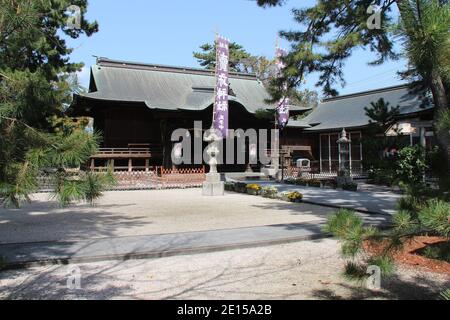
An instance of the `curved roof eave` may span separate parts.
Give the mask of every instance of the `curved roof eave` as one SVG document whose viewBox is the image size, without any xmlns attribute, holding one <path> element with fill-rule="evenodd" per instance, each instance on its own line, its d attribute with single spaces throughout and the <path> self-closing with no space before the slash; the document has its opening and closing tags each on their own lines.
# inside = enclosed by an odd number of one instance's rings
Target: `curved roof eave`
<svg viewBox="0 0 450 320">
<path fill-rule="evenodd" d="M 143 101 L 143 103 L 150 109 L 156 110 L 177 111 L 202 111 L 214 105 L 215 101 L 214 97 L 213 99 L 208 99 L 208 100 L 197 107 L 195 106 L 187 106 L 177 107 L 173 109 L 169 109 L 151 104 L 149 101 Z M 240 100 L 235 97 L 231 96 L 230 95 L 229 100 L 230 101 L 240 104 L 243 108 L 244 107 L 246 111 L 252 114 L 256 113 L 255 112 L 244 105 L 244 103 Z"/>
</svg>

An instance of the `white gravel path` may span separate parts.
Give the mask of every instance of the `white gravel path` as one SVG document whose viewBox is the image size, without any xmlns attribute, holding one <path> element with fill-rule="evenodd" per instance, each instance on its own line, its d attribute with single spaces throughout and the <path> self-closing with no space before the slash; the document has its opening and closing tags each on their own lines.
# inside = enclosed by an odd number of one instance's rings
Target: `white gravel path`
<svg viewBox="0 0 450 320">
<path fill-rule="evenodd" d="M 14 243 L 66 240 L 78 240 L 110 237 L 131 236 L 224 229 L 307 222 L 324 221 L 329 214 L 337 211 L 335 209 L 305 204 L 295 204 L 236 193 L 230 193 L 223 197 L 202 197 L 200 189 L 107 192 L 94 208 L 84 205 L 76 205 L 63 209 L 59 208 L 56 202 L 48 201 L 50 194 L 33 194 L 33 201 L 18 210 L 7 210 L 0 206 L 0 243 Z"/>
<path fill-rule="evenodd" d="M 345 280 L 340 275 L 344 263 L 339 256 L 338 241 L 328 239 L 317 241 L 310 241 L 274 246 L 159 259 L 122 262 L 108 262 L 78 265 L 81 271 L 81 290 L 67 290 L 67 272 L 71 266 L 58 266 L 35 268 L 27 270 L 0 272 L 0 299 L 359 299 L 436 298 L 448 280 L 448 276 L 400 268 L 394 279 L 381 283 L 384 289 L 380 292 L 371 292 Z"/>
</svg>

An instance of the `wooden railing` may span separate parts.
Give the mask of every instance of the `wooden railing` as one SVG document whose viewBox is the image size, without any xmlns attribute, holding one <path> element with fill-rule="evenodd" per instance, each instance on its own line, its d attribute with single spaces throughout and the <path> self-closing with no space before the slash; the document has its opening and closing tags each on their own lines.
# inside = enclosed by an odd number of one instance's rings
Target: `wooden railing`
<svg viewBox="0 0 450 320">
<path fill-rule="evenodd" d="M 130 156 L 135 157 L 139 157 L 143 158 L 147 157 L 151 157 L 151 152 L 149 148 L 100 148 L 96 155 L 91 156 L 94 158 L 113 158 L 111 157 L 120 158 L 126 158 Z"/>
<path fill-rule="evenodd" d="M 149 148 L 100 148 L 98 152 L 91 157 L 90 170 L 95 171 L 103 171 L 111 167 L 114 170 L 131 172 L 135 170 L 141 170 L 150 171 L 150 160 L 154 155 L 158 151 L 154 151 Z M 115 166 L 115 160 L 128 160 L 128 166 Z M 133 160 L 145 160 L 145 166 L 136 166 L 133 164 Z M 104 160 L 103 166 L 96 166 L 96 160 Z"/>
</svg>

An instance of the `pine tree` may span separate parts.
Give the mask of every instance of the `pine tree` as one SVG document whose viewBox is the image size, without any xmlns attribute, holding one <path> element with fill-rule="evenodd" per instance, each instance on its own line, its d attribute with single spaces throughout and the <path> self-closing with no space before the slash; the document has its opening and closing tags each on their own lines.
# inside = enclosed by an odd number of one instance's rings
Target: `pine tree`
<svg viewBox="0 0 450 320">
<path fill-rule="evenodd" d="M 98 148 L 99 136 L 90 134 L 85 131 L 83 121 L 75 122 L 66 116 L 67 108 L 71 101 L 73 73 L 80 70 L 83 65 L 69 62 L 69 55 L 73 50 L 67 47 L 62 35 L 77 38 L 84 34 L 89 36 L 98 30 L 97 23 L 90 23 L 82 17 L 80 29 L 71 29 L 66 26 L 69 17 L 66 8 L 75 3 L 80 9 L 82 13 L 86 13 L 87 1 L 50 0 L 0 0 L 0 197 L 6 205 L 18 206 L 24 201 L 29 200 L 29 194 L 38 189 L 38 176 L 44 170 L 53 172 L 56 196 L 64 206 L 74 200 L 86 200 L 91 202 L 99 195 L 98 187 L 92 183 L 92 175 L 78 170 Z M 98 181 L 107 182 L 103 176 L 94 175 Z"/>
<path fill-rule="evenodd" d="M 365 108 L 366 115 L 369 119 L 369 125 L 367 129 L 367 134 L 363 137 L 362 142 L 364 153 L 364 167 L 369 174 L 369 178 L 373 183 L 391 185 L 395 182 L 395 162 L 385 156 L 384 152 L 386 149 L 399 148 L 402 146 L 401 135 L 401 131 L 394 126 L 398 119 L 399 113 L 399 106 L 392 106 L 382 98 L 377 101 L 372 103 Z M 388 137 L 388 130 L 392 130 L 396 131 L 396 137 Z"/>
<path fill-rule="evenodd" d="M 248 72 L 245 65 L 244 66 L 243 61 L 250 58 L 251 56 L 242 46 L 232 41 L 229 46 L 229 50 L 230 58 L 229 63 L 230 71 L 239 72 Z M 201 51 L 192 53 L 197 60 L 199 64 L 207 69 L 214 70 L 216 65 L 216 43 L 210 44 L 207 43 L 200 46 Z"/>
<path fill-rule="evenodd" d="M 324 231 L 331 234 L 341 242 L 341 253 L 344 258 L 348 259 L 345 268 L 344 273 L 349 279 L 356 280 L 367 278 L 367 266 L 374 265 L 380 267 L 382 276 L 387 277 L 394 272 L 394 255 L 416 236 L 435 234 L 444 238 L 443 248 L 447 247 L 450 242 L 450 203 L 441 200 L 433 199 L 420 204 L 415 210 L 408 210 L 400 207 L 393 217 L 390 230 L 383 230 L 364 226 L 363 219 L 356 212 L 344 209 L 328 218 Z M 368 246 L 373 244 L 379 246 L 383 249 L 375 252 L 368 250 Z M 444 259 L 448 255 L 448 251 L 441 254 Z"/>
<path fill-rule="evenodd" d="M 264 86 L 268 91 L 272 90 L 271 83 L 276 79 L 279 72 L 276 63 L 276 59 L 270 59 L 264 56 L 255 56 L 248 53 L 241 45 L 234 43 L 230 43 L 230 70 L 232 71 L 255 74 L 257 78 Z M 314 108 L 318 106 L 319 100 L 318 94 L 316 91 L 308 90 L 298 90 L 294 89 L 289 91 L 290 102 L 292 105 L 304 107 Z M 205 44 L 200 47 L 203 52 L 194 52 L 194 57 L 198 59 L 199 64 L 207 69 L 214 69 L 216 61 L 216 45 Z M 272 111 L 266 112 L 266 110 L 258 110 L 258 118 L 270 119 L 274 118 Z M 304 117 L 308 114 L 304 114 L 299 117 Z"/>
</svg>

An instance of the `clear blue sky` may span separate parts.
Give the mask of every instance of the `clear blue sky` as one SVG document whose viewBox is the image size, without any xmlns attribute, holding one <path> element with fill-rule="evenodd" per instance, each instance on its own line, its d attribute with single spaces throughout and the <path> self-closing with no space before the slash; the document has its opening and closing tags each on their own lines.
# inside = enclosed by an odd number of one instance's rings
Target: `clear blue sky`
<svg viewBox="0 0 450 320">
<path fill-rule="evenodd" d="M 292 7 L 301 7 L 313 4 L 313 0 L 298 1 L 290 0 L 285 7 L 262 9 L 252 0 L 197 0 L 193 1 L 181 0 L 130 0 L 126 1 L 90 0 L 87 16 L 88 20 L 97 20 L 101 30 L 90 38 L 84 37 L 68 43 L 76 49 L 71 57 L 73 61 L 85 62 L 86 67 L 80 75 L 81 83 L 87 87 L 89 79 L 89 67 L 95 63 L 94 55 L 123 60 L 190 67 L 198 67 L 198 62 L 192 57 L 192 52 L 197 50 L 200 45 L 214 40 L 214 31 L 218 30 L 220 34 L 242 45 L 252 54 L 273 57 L 277 34 L 279 30 L 299 29 L 299 25 L 293 20 L 291 11 Z M 396 72 L 404 69 L 405 61 L 387 63 L 376 67 L 367 66 L 367 62 L 374 58 L 369 52 L 357 51 L 346 64 L 345 76 L 348 86 L 338 90 L 343 94 L 394 85 L 401 83 Z M 313 75 L 308 78 L 305 87 L 314 88 L 316 77 Z M 289 44 L 282 41 L 281 45 L 289 49 Z"/>
</svg>

